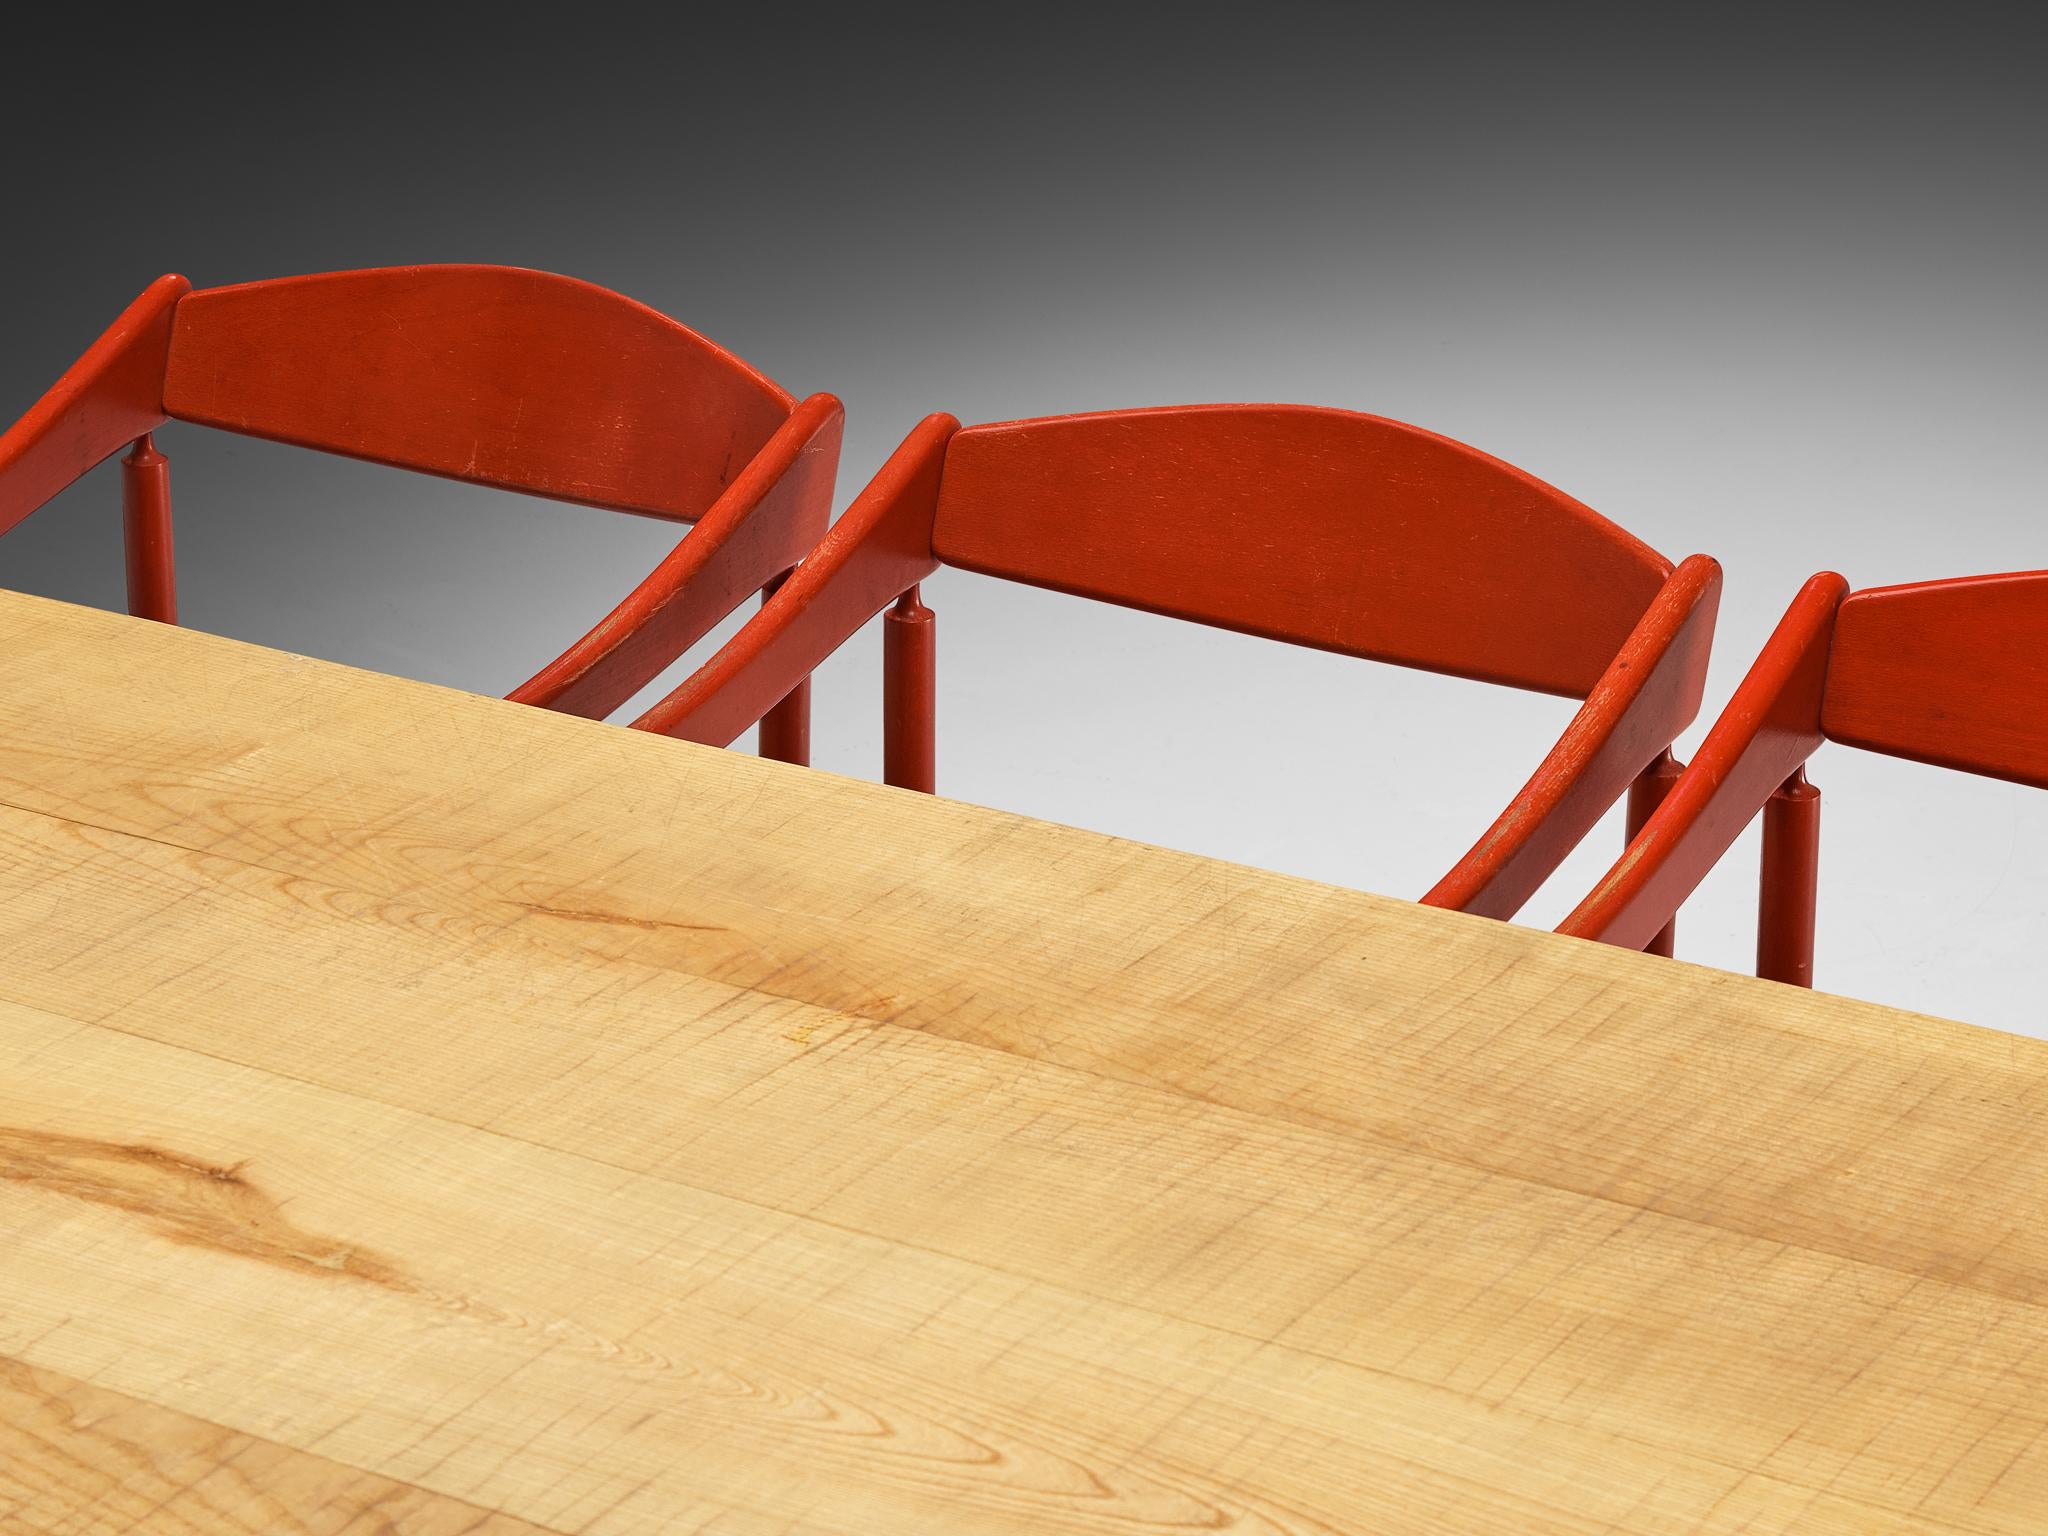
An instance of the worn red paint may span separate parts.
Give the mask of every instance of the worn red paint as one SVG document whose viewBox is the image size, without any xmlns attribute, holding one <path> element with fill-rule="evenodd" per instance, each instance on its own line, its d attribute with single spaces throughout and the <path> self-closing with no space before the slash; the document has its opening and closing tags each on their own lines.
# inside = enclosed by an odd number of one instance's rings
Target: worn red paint
<svg viewBox="0 0 2048 1536">
<path fill-rule="evenodd" d="M 1851 593 L 1843 577 L 1825 572 L 1808 580 L 1686 769 L 1616 864 L 1559 929 L 1563 933 L 1637 947 L 1671 915 L 1761 810 L 1765 815 L 1757 973 L 1799 985 L 1812 985 L 1820 797 L 1803 772 L 1808 758 L 1827 740 L 2048 789 L 2048 571 L 1929 582 Z"/>
<path fill-rule="evenodd" d="M 517 268 L 464 265 L 390 268 L 279 279 L 195 292 L 176 275 L 155 282 L 0 440 L 0 533 L 122 448 L 131 612 L 176 621 L 168 466 L 150 434 L 175 419 L 473 483 L 698 525 L 669 557 L 583 638 L 511 695 L 522 701 L 594 716 L 614 710 L 752 593 L 771 586 L 817 542 L 828 520 L 843 417 L 837 400 L 821 394 L 800 402 L 738 358 L 659 312 L 586 282 Z M 799 696 L 763 730 L 765 750 L 801 760 L 808 748 L 805 700 Z"/>
<path fill-rule="evenodd" d="M 1698 555 L 1676 567 L 1592 510 L 1499 460 L 1421 429 L 1350 412 L 1293 406 L 1192 406 L 965 427 L 943 414 L 922 421 L 781 591 L 725 647 L 636 725 L 716 745 L 734 739 L 857 630 L 945 564 L 1323 649 L 1580 698 L 1586 703 L 1510 806 L 1425 901 L 1508 917 L 1640 774 L 1651 767 L 1698 710 L 1720 587 L 1719 566 Z M 929 789 L 932 779 L 931 611 L 915 598 L 892 614 L 885 632 L 885 772 L 890 782 Z"/>
</svg>

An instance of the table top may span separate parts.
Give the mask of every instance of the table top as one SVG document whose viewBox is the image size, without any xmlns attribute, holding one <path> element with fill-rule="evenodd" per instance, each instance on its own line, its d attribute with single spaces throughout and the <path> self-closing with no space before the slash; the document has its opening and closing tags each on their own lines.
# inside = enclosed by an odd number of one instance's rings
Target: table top
<svg viewBox="0 0 2048 1536">
<path fill-rule="evenodd" d="M 797 1533 L 2009 1533 L 2048 1527 L 2048 1044 L 1788 989 L 26 597 L 0 595 L 0 1528 L 10 1532 Z"/>
</svg>

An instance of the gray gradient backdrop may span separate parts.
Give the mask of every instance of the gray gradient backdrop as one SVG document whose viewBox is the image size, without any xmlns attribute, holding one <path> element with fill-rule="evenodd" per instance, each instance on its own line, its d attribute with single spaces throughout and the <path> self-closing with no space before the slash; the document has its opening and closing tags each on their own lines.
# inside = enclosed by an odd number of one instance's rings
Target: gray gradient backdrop
<svg viewBox="0 0 2048 1536">
<path fill-rule="evenodd" d="M 1585 499 L 1673 557 L 1705 549 L 1729 575 L 1708 706 L 1718 707 L 1803 576 L 1833 565 L 1858 585 L 2047 565 L 2038 481 L 2045 345 L 2042 36 L 2001 13 L 1437 9 L 1392 20 L 1361 9 L 1131 12 L 1037 6 L 1007 13 L 771 15 L 678 39 L 571 40 L 605 28 L 588 7 L 483 43 L 418 11 L 400 27 L 355 10 L 335 36 L 268 40 L 220 25 L 153 40 L 139 62 L 102 29 L 17 50 L 5 99 L 0 414 L 18 414 L 153 275 L 177 269 L 201 285 L 364 265 L 475 259 L 559 270 L 620 289 L 694 325 L 801 392 L 829 388 L 850 410 L 841 505 L 922 412 L 944 408 L 969 421 L 1185 400 L 1303 400 L 1393 414 L 1485 447 Z M 1483 828 L 1567 718 L 1560 702 L 1307 653 L 944 572 L 927 589 L 941 622 L 941 788 L 960 797 L 1381 892 L 1418 894 Z M 174 425 L 161 438 L 174 464 L 183 613 L 194 627 L 478 690 L 504 691 L 584 629 L 668 547 L 667 525 L 522 500 Z M 1826 988 L 2047 1035 L 2048 796 L 1832 748 L 1814 766 L 1827 797 L 1819 971 Z M 116 475 L 104 468 L 0 543 L 0 584 L 109 607 L 122 605 Z M 878 643 L 870 630 L 819 674 L 817 764 L 871 779 L 879 769 Z M 1754 839 L 1696 896 L 1680 927 L 1683 956 L 1738 968 L 1750 963 Z M 1526 914 L 1554 922 L 1619 846 L 1610 823 Z"/>
</svg>

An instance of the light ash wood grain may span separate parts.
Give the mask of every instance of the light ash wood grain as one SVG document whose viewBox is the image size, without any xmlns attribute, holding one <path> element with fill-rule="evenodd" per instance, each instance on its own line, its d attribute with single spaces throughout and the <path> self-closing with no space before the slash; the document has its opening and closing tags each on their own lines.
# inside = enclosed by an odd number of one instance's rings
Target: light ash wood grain
<svg viewBox="0 0 2048 1536">
<path fill-rule="evenodd" d="M 0 1434 L 0 1527 L 89 1531 L 271 1528 L 389 1508 L 391 1529 L 436 1533 L 489 1517 L 559 1532 L 2035 1532 L 2048 1526 L 2048 1047 L 37 601 L 0 594 L 0 1347 L 7 1414 L 51 1430 Z M 106 1517 L 49 1517 L 66 1489 Z"/>
<path fill-rule="evenodd" d="M 186 1536 L 549 1536 L 539 1528 L 58 1375 L 0 1357 L 0 1530 L 110 1536 L 143 1530 Z"/>
</svg>

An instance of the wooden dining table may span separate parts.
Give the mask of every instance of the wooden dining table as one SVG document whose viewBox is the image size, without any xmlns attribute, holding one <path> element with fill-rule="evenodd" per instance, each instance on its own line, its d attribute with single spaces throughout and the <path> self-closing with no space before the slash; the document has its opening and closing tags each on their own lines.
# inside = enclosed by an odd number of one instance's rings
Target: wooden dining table
<svg viewBox="0 0 2048 1536">
<path fill-rule="evenodd" d="M 26 596 L 0 594 L 0 1531 L 50 1533 L 717 1533 L 1329 1533 L 1511 1536 L 2048 1532 L 2048 1043 L 1761 982 Z"/>
</svg>

